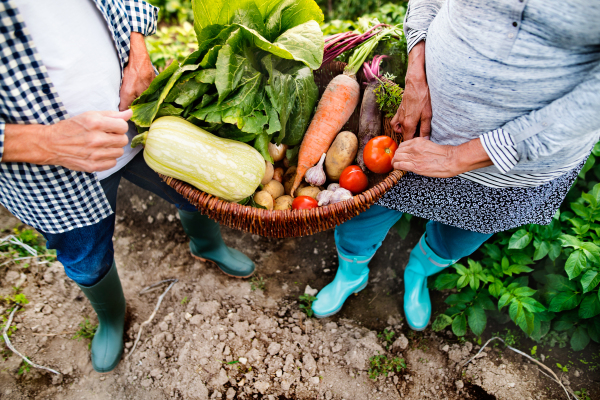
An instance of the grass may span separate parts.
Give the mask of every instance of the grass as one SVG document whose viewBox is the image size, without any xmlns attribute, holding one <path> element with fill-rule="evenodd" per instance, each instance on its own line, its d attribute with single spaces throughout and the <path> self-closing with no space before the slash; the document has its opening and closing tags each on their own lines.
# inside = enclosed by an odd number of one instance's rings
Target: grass
<svg viewBox="0 0 600 400">
<path fill-rule="evenodd" d="M 581 400 L 591 400 L 591 397 L 589 397 L 589 392 L 584 388 L 574 392 L 580 399 Z"/>
<path fill-rule="evenodd" d="M 313 310 L 312 309 L 312 303 L 317 299 L 316 297 L 309 294 L 303 294 L 298 297 L 301 304 L 300 303 L 299 307 L 309 318 L 313 316 L 314 314 Z"/>
<path fill-rule="evenodd" d="M 24 361 L 22 361 L 17 373 L 19 376 L 24 375 L 24 374 L 29 372 L 31 367 L 32 366 L 28 363 Z"/>
<path fill-rule="evenodd" d="M 92 324 L 87 317 L 85 320 L 79 324 L 79 328 L 80 327 L 72 338 L 73 339 L 81 340 L 82 338 L 91 340 L 89 344 L 88 343 L 88 348 L 91 348 L 91 342 L 93 339 L 97 330 L 98 326 L 97 324 Z"/>
<path fill-rule="evenodd" d="M 14 228 L 12 234 L 22 243 L 31 247 L 37 252 L 40 261 L 52 261 L 56 258 L 56 254 L 55 250 L 50 250 L 46 249 L 42 237 L 32 229 L 22 229 Z M 23 246 L 8 242 L 0 243 L 0 254 L 3 258 L 14 259 L 24 257 L 33 257 Z M 25 269 L 29 266 L 28 260 L 12 260 L 15 264 L 20 265 Z"/>
<path fill-rule="evenodd" d="M 401 372 L 406 368 L 406 364 L 403 358 L 395 357 L 392 359 L 388 359 L 386 355 L 377 354 L 379 355 L 372 356 L 369 360 L 370 366 L 368 372 L 369 378 L 375 380 L 382 375 L 387 377 L 390 372 Z"/>
<path fill-rule="evenodd" d="M 252 291 L 254 291 L 258 289 L 262 291 L 264 291 L 266 287 L 266 279 L 261 276 L 253 276 L 250 281 L 250 286 Z"/>
</svg>

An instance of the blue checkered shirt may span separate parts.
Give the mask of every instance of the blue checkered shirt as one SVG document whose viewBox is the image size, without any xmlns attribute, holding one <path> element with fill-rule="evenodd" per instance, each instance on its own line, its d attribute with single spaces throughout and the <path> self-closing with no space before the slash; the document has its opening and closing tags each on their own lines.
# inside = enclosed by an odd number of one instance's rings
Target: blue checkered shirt
<svg viewBox="0 0 600 400">
<path fill-rule="evenodd" d="M 58 233 L 93 224 L 113 213 L 95 174 L 73 171 L 60 166 L 0 162 L 0 202 L 12 213 L 26 223 L 45 232 Z M 54 124 L 69 117 L 61 102 L 38 53 L 22 17 L 12 0 L 0 0 L 0 161 L 4 150 L 4 124 Z M 128 62 L 131 32 L 139 32 L 146 36 L 155 33 L 158 9 L 142 0 L 93 0 L 105 19 L 116 46 L 122 70 Z"/>
</svg>

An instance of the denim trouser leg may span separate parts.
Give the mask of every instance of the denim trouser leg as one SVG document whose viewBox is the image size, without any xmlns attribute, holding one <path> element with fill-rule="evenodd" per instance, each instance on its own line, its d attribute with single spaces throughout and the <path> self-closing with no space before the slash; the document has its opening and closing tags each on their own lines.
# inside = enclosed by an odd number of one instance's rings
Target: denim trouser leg
<svg viewBox="0 0 600 400">
<path fill-rule="evenodd" d="M 343 253 L 349 256 L 371 256 L 378 245 L 386 236 L 389 230 L 402 216 L 402 212 L 375 205 L 371 208 L 336 228 L 336 245 Z M 471 254 L 493 235 L 479 233 L 465 230 L 433 221 L 428 221 L 426 229 L 426 237 L 427 243 L 440 258 L 457 260 Z"/>
<path fill-rule="evenodd" d="M 108 272 L 114 261 L 114 253 L 112 239 L 114 231 L 115 213 L 92 225 L 57 234 L 41 232 L 46 239 L 48 249 L 56 249 L 58 261 L 63 264 L 67 276 L 80 285 L 89 286 L 94 285 Z M 115 212 L 118 187 L 122 177 L 164 199 L 178 208 L 190 212 L 194 212 L 198 210 L 173 189 L 161 180 L 157 173 L 150 169 L 144 161 L 142 152 L 140 152 L 123 168 L 100 182 L 113 211 Z"/>
</svg>

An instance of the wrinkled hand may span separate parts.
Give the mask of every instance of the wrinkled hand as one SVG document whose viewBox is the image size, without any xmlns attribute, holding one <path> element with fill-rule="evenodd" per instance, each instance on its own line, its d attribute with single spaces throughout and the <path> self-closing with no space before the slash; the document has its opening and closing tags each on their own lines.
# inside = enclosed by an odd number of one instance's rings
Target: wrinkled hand
<svg viewBox="0 0 600 400">
<path fill-rule="evenodd" d="M 115 167 L 117 158 L 124 154 L 123 147 L 128 144 L 128 138 L 126 134 L 128 130 L 128 125 L 126 121 L 130 119 L 132 114 L 131 109 L 123 112 L 111 111 L 90 111 L 45 127 L 44 138 L 33 150 L 38 152 L 39 156 L 35 163 L 45 165 L 60 165 L 72 170 L 90 172 L 102 171 Z"/>
<path fill-rule="evenodd" d="M 131 104 L 141 93 L 147 89 L 152 81 L 156 76 L 146 48 L 143 35 L 137 32 L 132 32 L 131 37 L 131 45 L 129 59 L 128 63 L 123 72 L 123 79 L 120 91 L 120 99 L 119 110 L 123 111 L 128 109 Z"/>
<path fill-rule="evenodd" d="M 430 136 L 431 130 L 431 124 L 432 112 L 430 95 L 425 70 L 425 42 L 422 41 L 413 47 L 409 55 L 409 60 L 405 83 L 405 87 L 402 101 L 396 113 L 391 122 L 393 129 L 398 133 L 402 133 L 405 142 L 414 138 L 418 124 L 420 123 L 420 137 Z"/>
<path fill-rule="evenodd" d="M 395 169 L 409 171 L 425 176 L 442 178 L 453 177 L 464 171 L 458 171 L 454 161 L 454 152 L 455 146 L 448 146 L 436 144 L 430 141 L 428 136 L 424 138 L 418 137 L 412 140 L 401 143 L 398 148 L 391 163 Z"/>
<path fill-rule="evenodd" d="M 436 144 L 429 140 L 429 137 L 417 137 L 412 140 L 401 143 L 398 148 L 391 163 L 395 169 L 409 171 L 424 176 L 442 178 L 454 177 L 462 173 L 489 166 L 493 164 L 485 150 L 479 138 L 474 139 L 457 146 L 444 145 Z"/>
</svg>

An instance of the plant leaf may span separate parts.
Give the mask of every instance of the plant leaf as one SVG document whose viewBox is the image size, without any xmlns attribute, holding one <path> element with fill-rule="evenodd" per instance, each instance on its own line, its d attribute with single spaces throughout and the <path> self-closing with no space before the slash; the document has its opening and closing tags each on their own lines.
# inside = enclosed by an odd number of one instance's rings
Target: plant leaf
<svg viewBox="0 0 600 400">
<path fill-rule="evenodd" d="M 432 325 L 432 329 L 437 332 L 438 332 L 444 329 L 448 326 L 453 322 L 452 318 L 450 316 L 443 314 L 441 314 L 437 316 Z"/>
<path fill-rule="evenodd" d="M 571 253 L 566 262 L 565 266 L 565 270 L 567 274 L 571 280 L 580 275 L 581 272 L 586 268 L 587 264 L 587 258 L 585 254 L 582 250 L 578 249 Z"/>
<path fill-rule="evenodd" d="M 580 305 L 578 313 L 579 317 L 584 318 L 582 319 L 592 318 L 600 314 L 600 300 L 596 294 L 597 293 L 588 293 L 583 299 Z"/>
<path fill-rule="evenodd" d="M 508 249 L 523 249 L 531 242 L 532 238 L 531 234 L 524 229 L 520 229 L 512 235 L 510 239 Z"/>
<path fill-rule="evenodd" d="M 468 318 L 468 322 L 469 326 L 475 335 L 480 336 L 483 332 L 486 326 L 487 322 L 487 318 L 485 312 L 483 308 L 477 305 L 474 305 L 466 309 L 466 313 Z"/>
<path fill-rule="evenodd" d="M 461 313 L 455 317 L 452 323 L 452 329 L 453 333 L 457 336 L 464 336 L 466 333 L 466 329 L 467 323 L 466 318 L 464 313 Z"/>
<path fill-rule="evenodd" d="M 594 289 L 600 282 L 600 271 L 590 270 L 589 270 L 582 276 L 581 281 L 581 282 L 583 289 L 583 293 L 586 293 Z"/>
<path fill-rule="evenodd" d="M 589 344 L 590 338 L 588 334 L 586 329 L 582 326 L 578 326 L 572 336 L 570 341 L 571 347 L 574 351 L 580 351 L 584 349 Z"/>
<path fill-rule="evenodd" d="M 581 296 L 575 292 L 571 291 L 565 291 L 559 293 L 551 299 L 549 307 L 549 311 L 557 312 L 574 309 L 581 301 Z"/>
</svg>

